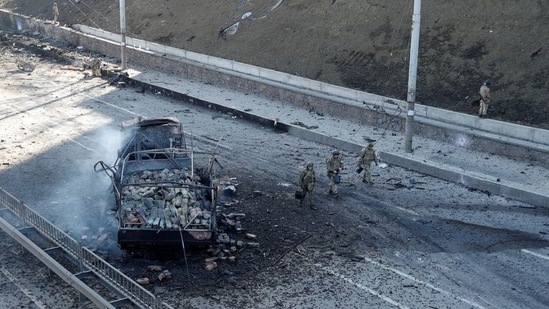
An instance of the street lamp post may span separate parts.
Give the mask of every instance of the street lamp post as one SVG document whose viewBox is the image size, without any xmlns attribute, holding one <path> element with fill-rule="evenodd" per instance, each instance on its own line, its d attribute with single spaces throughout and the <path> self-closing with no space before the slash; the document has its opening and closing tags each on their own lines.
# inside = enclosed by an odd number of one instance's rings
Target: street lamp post
<svg viewBox="0 0 549 309">
<path fill-rule="evenodd" d="M 412 151 L 412 143 L 414 127 L 415 104 L 417 72 L 417 65 L 419 52 L 420 18 L 421 4 L 421 0 L 414 0 L 414 4 L 412 26 L 410 56 L 408 84 L 407 101 L 407 111 L 405 131 L 405 143 L 404 147 L 406 152 L 411 153 Z"/>
<path fill-rule="evenodd" d="M 120 19 L 121 45 L 121 66 L 122 70 L 126 70 L 127 68 L 126 47 L 126 26 L 125 5 L 125 0 L 121 0 L 119 1 L 120 11 Z"/>
</svg>

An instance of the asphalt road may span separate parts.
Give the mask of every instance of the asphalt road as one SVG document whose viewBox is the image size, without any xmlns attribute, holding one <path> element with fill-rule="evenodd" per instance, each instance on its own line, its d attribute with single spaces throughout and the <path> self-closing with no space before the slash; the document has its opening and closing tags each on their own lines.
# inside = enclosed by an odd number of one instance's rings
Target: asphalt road
<svg viewBox="0 0 549 309">
<path fill-rule="evenodd" d="M 547 293 L 549 266 L 548 210 L 469 190 L 464 187 L 395 167 L 374 170 L 376 185 L 363 187 L 353 169 L 347 169 L 337 200 L 325 194 L 327 186 L 323 174 L 323 162 L 330 148 L 250 123 L 229 115 L 195 108 L 153 93 L 142 94 L 130 88 L 114 88 L 98 78 L 85 78 L 82 72 L 66 70 L 58 64 L 42 60 L 31 74 L 16 70 L 15 59 L 5 52 L 0 68 L 2 96 L 0 100 L 0 186 L 85 243 L 115 226 L 107 210 L 111 202 L 108 179 L 92 171 L 93 162 L 115 157 L 118 139 L 116 125 L 131 117 L 177 116 L 186 125 L 185 129 L 196 136 L 196 147 L 218 152 L 218 158 L 229 174 L 257 190 L 277 196 L 270 204 L 259 204 L 253 218 L 248 218 L 251 230 L 261 222 L 261 215 L 279 210 L 284 215 L 268 222 L 273 234 L 264 236 L 263 242 L 277 242 L 276 232 L 280 229 L 294 230 L 297 238 L 310 233 L 310 238 L 288 252 L 268 252 L 282 257 L 277 265 L 257 272 L 246 287 L 229 285 L 210 289 L 206 296 L 173 286 L 152 289 L 174 307 L 253 308 L 546 308 L 549 301 Z M 24 253 L 10 252 L 7 240 L 0 256 L 0 278 L 0 296 L 18 308 L 74 308 L 78 298 Z M 287 197 L 296 189 L 293 185 L 301 167 L 306 161 L 313 161 L 318 170 L 317 212 L 299 209 Z M 355 154 L 344 153 L 343 158 L 352 166 Z M 33 293 L 48 286 L 48 293 Z M 14 268 L 15 260 L 26 264 Z"/>
</svg>

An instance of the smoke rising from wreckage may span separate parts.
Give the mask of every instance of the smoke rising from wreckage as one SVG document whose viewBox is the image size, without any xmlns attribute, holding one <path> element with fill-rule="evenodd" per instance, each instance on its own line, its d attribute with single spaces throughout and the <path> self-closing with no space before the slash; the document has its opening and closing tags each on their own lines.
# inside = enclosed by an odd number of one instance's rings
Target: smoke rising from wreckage
<svg viewBox="0 0 549 309">
<path fill-rule="evenodd" d="M 195 243 L 212 244 L 217 238 L 217 192 L 219 184 L 213 178 L 215 158 L 211 155 L 206 159 L 202 159 L 202 167 L 198 164 L 200 155 L 205 156 L 206 154 L 195 151 L 193 144 L 188 145 L 180 122 L 175 118 L 158 118 L 154 119 L 137 119 L 132 122 L 124 123 L 123 128 L 127 137 L 113 166 L 108 165 L 102 161 L 96 162 L 95 171 L 104 171 L 112 180 L 116 204 L 113 208 L 119 223 L 117 240 L 122 249 L 130 250 L 145 247 L 181 247 L 183 242 L 188 244 Z"/>
</svg>

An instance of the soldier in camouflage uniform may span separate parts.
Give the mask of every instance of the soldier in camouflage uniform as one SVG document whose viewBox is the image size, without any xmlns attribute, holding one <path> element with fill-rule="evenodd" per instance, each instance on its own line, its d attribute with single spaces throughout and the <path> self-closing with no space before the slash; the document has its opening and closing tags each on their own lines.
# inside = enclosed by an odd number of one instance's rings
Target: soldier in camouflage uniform
<svg viewBox="0 0 549 309">
<path fill-rule="evenodd" d="M 59 12 L 58 7 L 56 2 L 54 3 L 53 4 L 52 12 L 53 16 L 53 22 L 55 25 L 58 21 L 59 16 Z"/>
<path fill-rule="evenodd" d="M 486 80 L 481 87 L 479 91 L 480 99 L 479 118 L 485 118 L 489 105 L 492 101 L 491 92 L 489 86 L 491 85 L 491 81 L 490 80 Z"/>
<path fill-rule="evenodd" d="M 300 174 L 299 179 L 299 185 L 303 192 L 303 197 L 300 199 L 299 204 L 301 207 L 304 203 L 304 200 L 307 198 L 311 209 L 316 210 L 313 201 L 313 193 L 316 181 L 314 166 L 312 162 L 308 162 L 305 168 Z"/>
<path fill-rule="evenodd" d="M 329 182 L 329 194 L 337 195 L 337 185 L 334 179 L 334 175 L 338 174 L 343 167 L 343 163 L 340 157 L 339 158 L 340 152 L 336 150 L 337 151 L 333 151 L 331 156 L 326 159 L 327 171 L 327 175 Z"/>
<path fill-rule="evenodd" d="M 362 167 L 364 172 L 362 182 L 366 182 L 369 184 L 373 184 L 370 168 L 373 161 L 377 165 L 380 163 L 375 152 L 373 143 L 369 143 L 367 147 L 363 148 L 359 156 L 358 161 L 358 166 Z"/>
<path fill-rule="evenodd" d="M 93 58 L 91 62 L 90 67 L 92 71 L 92 75 L 95 77 L 101 77 L 102 75 L 101 67 L 102 65 L 102 59 L 100 58 Z"/>
</svg>

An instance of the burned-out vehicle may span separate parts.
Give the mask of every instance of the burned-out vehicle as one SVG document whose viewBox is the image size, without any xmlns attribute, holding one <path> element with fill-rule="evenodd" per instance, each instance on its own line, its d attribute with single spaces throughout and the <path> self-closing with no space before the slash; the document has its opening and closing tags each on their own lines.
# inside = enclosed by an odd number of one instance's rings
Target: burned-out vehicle
<svg viewBox="0 0 549 309">
<path fill-rule="evenodd" d="M 111 179 L 115 202 L 112 210 L 116 212 L 118 227 L 117 241 L 121 248 L 127 250 L 140 250 L 156 247 L 169 248 L 187 245 L 206 245 L 216 240 L 217 224 L 217 213 L 216 203 L 218 186 L 212 175 L 216 159 L 210 154 L 193 150 L 192 140 L 190 145 L 186 145 L 185 134 L 178 119 L 170 117 L 151 119 L 143 119 L 139 118 L 124 122 L 122 128 L 124 139 L 123 145 L 113 166 L 108 165 L 102 161 L 97 162 L 94 167 L 96 172 L 104 171 Z"/>
</svg>

